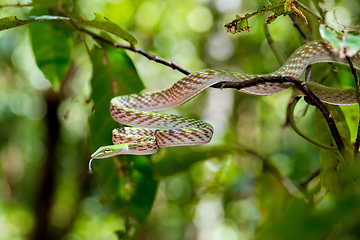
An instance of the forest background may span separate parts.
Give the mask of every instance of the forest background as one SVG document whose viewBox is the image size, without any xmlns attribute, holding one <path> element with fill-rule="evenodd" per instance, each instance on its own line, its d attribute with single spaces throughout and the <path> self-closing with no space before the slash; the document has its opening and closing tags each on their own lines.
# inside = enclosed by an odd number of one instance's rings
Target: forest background
<svg viewBox="0 0 360 240">
<path fill-rule="evenodd" d="M 285 1 L 197 0 L 92 0 L 22 1 L 16 2 L 2 0 L 0 6 L 0 100 L 0 239 L 58 239 L 67 240 L 90 239 L 224 239 L 360 239 L 360 211 L 358 186 L 348 188 L 335 167 L 338 155 L 324 151 L 300 137 L 286 123 L 286 112 L 292 93 L 290 89 L 280 94 L 265 97 L 251 96 L 229 89 L 209 89 L 192 100 L 166 112 L 204 120 L 214 125 L 215 134 L 211 143 L 201 146 L 162 149 L 153 156 L 131 156 L 93 161 L 94 174 L 89 174 L 88 165 L 91 153 L 101 146 L 111 144 L 111 130 L 118 125 L 109 116 L 109 100 L 116 95 L 158 90 L 168 87 L 186 75 L 163 64 L 150 60 L 138 53 L 109 44 L 108 40 L 129 46 L 129 42 L 135 44 L 128 32 L 138 41 L 136 46 L 149 53 L 175 63 L 192 72 L 210 68 L 249 73 L 268 73 L 278 69 L 293 51 L 305 43 L 305 39 L 294 25 L 294 20 L 311 40 L 320 39 L 319 26 L 322 21 L 339 30 L 359 24 L 360 1 L 332 1 L 304 0 L 294 4 L 306 17 L 308 25 L 300 15 L 282 16 Z M 295 111 L 298 127 L 313 139 L 324 139 L 331 145 L 332 139 L 320 115 L 302 99 Z M 330 84 L 337 87 L 354 87 L 354 79 L 348 66 L 318 64 L 312 68 L 312 78 L 317 79 L 327 73 Z M 357 134 L 358 106 L 345 106 L 332 111 L 342 111 L 336 119 L 343 132 L 349 132 L 348 139 L 354 143 Z M 265 9 L 247 20 L 249 31 L 233 34 L 226 31 L 224 25 L 240 16 Z M 34 16 L 59 16 L 77 20 L 42 21 Z M 281 15 L 269 25 L 263 23 L 273 13 Z M 127 32 L 116 32 L 113 24 L 119 26 Z M 310 13 L 320 16 L 320 21 Z M 279 7 L 271 8 L 271 3 Z"/>
</svg>

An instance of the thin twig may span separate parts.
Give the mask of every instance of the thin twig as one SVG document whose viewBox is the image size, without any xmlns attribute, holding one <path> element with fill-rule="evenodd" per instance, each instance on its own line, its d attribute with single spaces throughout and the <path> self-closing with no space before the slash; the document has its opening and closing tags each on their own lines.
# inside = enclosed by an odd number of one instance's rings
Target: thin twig
<svg viewBox="0 0 360 240">
<path fill-rule="evenodd" d="M 272 51 L 280 66 L 282 66 L 285 62 L 285 60 L 283 56 L 278 50 L 278 49 L 275 44 L 270 32 L 269 28 L 269 24 L 263 22 L 264 28 L 266 39 L 270 48 Z"/>
<path fill-rule="evenodd" d="M 293 23 L 293 26 L 298 30 L 301 35 L 305 40 L 305 42 L 309 42 L 310 38 L 309 37 L 304 31 L 299 24 L 295 17 L 293 13 L 292 13 L 290 14 L 289 15 L 289 16 L 291 19 Z"/>
<path fill-rule="evenodd" d="M 297 2 L 297 6 L 298 6 L 313 16 L 319 20 L 317 21 L 321 21 L 319 22 L 323 23 L 325 22 L 323 17 L 319 16 L 315 13 L 302 3 L 298 1 Z"/>
<path fill-rule="evenodd" d="M 179 65 L 172 61 L 169 61 L 160 57 L 151 54 L 140 48 L 138 48 L 132 45 L 128 45 L 119 43 L 116 43 L 108 39 L 98 35 L 86 29 L 80 27 L 76 27 L 81 31 L 84 32 L 90 35 L 93 39 L 98 40 L 111 46 L 116 48 L 129 50 L 140 54 L 144 56 L 148 59 L 167 66 L 184 74 L 187 75 L 191 74 L 191 72 Z"/>
<path fill-rule="evenodd" d="M 307 66 L 305 73 L 305 81 L 311 81 L 311 65 Z"/>
<path fill-rule="evenodd" d="M 356 91 L 355 90 L 357 100 L 359 107 L 359 117 L 360 115 L 360 94 L 359 79 L 356 70 L 353 65 L 352 61 L 351 61 L 350 57 L 347 56 L 346 58 L 349 64 L 352 74 L 354 78 L 355 83 L 355 87 Z M 359 119 L 357 135 L 354 147 L 354 160 L 356 160 L 358 155 L 360 143 L 360 117 Z"/>
</svg>

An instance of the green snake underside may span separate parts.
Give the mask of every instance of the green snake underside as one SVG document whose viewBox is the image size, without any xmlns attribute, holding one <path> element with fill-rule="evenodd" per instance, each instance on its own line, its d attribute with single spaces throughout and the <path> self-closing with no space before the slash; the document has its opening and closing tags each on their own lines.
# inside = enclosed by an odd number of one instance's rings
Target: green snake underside
<svg viewBox="0 0 360 240">
<path fill-rule="evenodd" d="M 136 94 L 115 97 L 110 102 L 110 112 L 113 119 L 118 122 L 132 127 L 119 128 L 113 131 L 113 145 L 101 147 L 91 156 L 95 159 L 105 158 L 120 154 L 126 154 L 143 155 L 156 153 L 159 147 L 194 145 L 208 143 L 211 139 L 213 132 L 213 127 L 205 122 L 180 116 L 151 112 L 158 110 L 168 109 L 179 105 L 194 97 L 202 91 L 217 83 L 238 82 L 248 81 L 260 77 L 291 77 L 300 78 L 308 65 L 320 62 L 332 62 L 344 64 L 348 64 L 347 60 L 339 57 L 328 42 L 321 40 L 308 43 L 296 50 L 285 64 L 278 70 L 270 74 L 252 75 L 221 70 L 202 70 L 189 75 L 178 81 L 171 87 L 167 89 L 150 93 Z M 357 104 L 355 89 L 336 89 L 312 82 L 305 82 L 309 89 L 323 102 L 335 105 L 346 105 Z M 259 95 L 272 95 L 283 91 L 294 85 L 290 83 L 266 82 L 237 90 L 248 94 Z M 355 68 L 360 68 L 360 53 L 351 58 Z"/>
</svg>

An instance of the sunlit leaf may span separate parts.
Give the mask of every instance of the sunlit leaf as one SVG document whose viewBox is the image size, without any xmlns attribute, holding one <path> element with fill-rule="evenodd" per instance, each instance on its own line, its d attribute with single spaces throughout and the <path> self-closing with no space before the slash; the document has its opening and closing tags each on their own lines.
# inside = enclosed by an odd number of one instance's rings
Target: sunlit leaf
<svg viewBox="0 0 360 240">
<path fill-rule="evenodd" d="M 339 52 L 341 58 L 342 57 L 348 56 L 350 57 L 356 54 L 360 49 L 360 36 L 358 35 L 356 36 L 351 34 L 347 34 L 343 36 L 323 26 L 320 26 L 320 33 L 322 38 L 330 42 L 335 51 Z"/>
<path fill-rule="evenodd" d="M 77 23 L 88 26 L 96 28 L 107 32 L 115 35 L 129 42 L 130 44 L 135 45 L 137 44 L 137 40 L 130 34 L 121 28 L 116 24 L 114 22 L 107 18 L 103 15 L 95 12 L 95 19 L 91 21 L 79 20 L 73 20 Z"/>
<path fill-rule="evenodd" d="M 56 20 L 61 21 L 76 21 L 72 19 L 67 17 L 45 15 L 49 13 L 45 12 L 43 16 L 30 16 L 27 18 L 23 19 L 19 19 L 15 16 L 0 18 L 0 30 L 3 30 L 28 24 L 31 23 L 45 21 L 52 21 Z M 38 12 L 39 9 L 34 9 Z M 34 13 L 34 11 L 31 12 Z"/>
<path fill-rule="evenodd" d="M 121 28 L 115 23 L 103 15 L 99 13 L 95 13 L 95 19 L 90 21 L 73 19 L 68 17 L 56 16 L 50 16 L 45 13 L 41 16 L 30 16 L 25 19 L 19 19 L 15 16 L 0 18 L 0 30 L 4 30 L 24 25 L 31 23 L 43 21 L 55 21 L 53 20 L 72 22 L 82 25 L 96 28 L 103 31 L 110 33 L 125 40 L 131 44 L 136 46 L 137 41 L 132 35 Z"/>
<path fill-rule="evenodd" d="M 356 54 L 360 49 L 360 36 L 358 35 L 346 34 L 344 42 L 344 44 L 347 50 L 346 53 L 348 56 L 352 56 Z"/>
<path fill-rule="evenodd" d="M 337 34 L 329 29 L 323 26 L 320 26 L 319 30 L 322 38 L 325 39 L 330 42 L 330 43 L 334 49 L 340 48 L 341 46 L 341 42 L 338 38 Z"/>
<path fill-rule="evenodd" d="M 36 22 L 36 20 L 32 18 L 26 19 L 21 20 L 19 19 L 15 16 L 12 16 L 8 17 L 0 18 L 0 30 L 4 30 L 15 27 L 21 26 L 29 23 Z"/>
</svg>

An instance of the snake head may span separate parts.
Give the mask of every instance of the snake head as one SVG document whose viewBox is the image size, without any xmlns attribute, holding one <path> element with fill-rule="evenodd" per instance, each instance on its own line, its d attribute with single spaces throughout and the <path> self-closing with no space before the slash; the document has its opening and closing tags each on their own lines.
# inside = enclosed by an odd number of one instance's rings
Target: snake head
<svg viewBox="0 0 360 240">
<path fill-rule="evenodd" d="M 93 159 L 98 159 L 107 158 L 123 153 L 124 151 L 128 151 L 128 146 L 124 144 L 117 144 L 119 145 L 115 145 L 105 146 L 101 147 L 92 154 L 89 163 L 89 173 L 93 174 L 92 167 L 92 163 Z"/>
<path fill-rule="evenodd" d="M 128 145 L 124 144 L 116 144 L 118 145 L 113 145 L 105 146 L 101 147 L 97 150 L 91 155 L 92 158 L 97 159 L 108 158 L 117 155 L 122 154 L 128 151 L 129 149 Z"/>
</svg>

